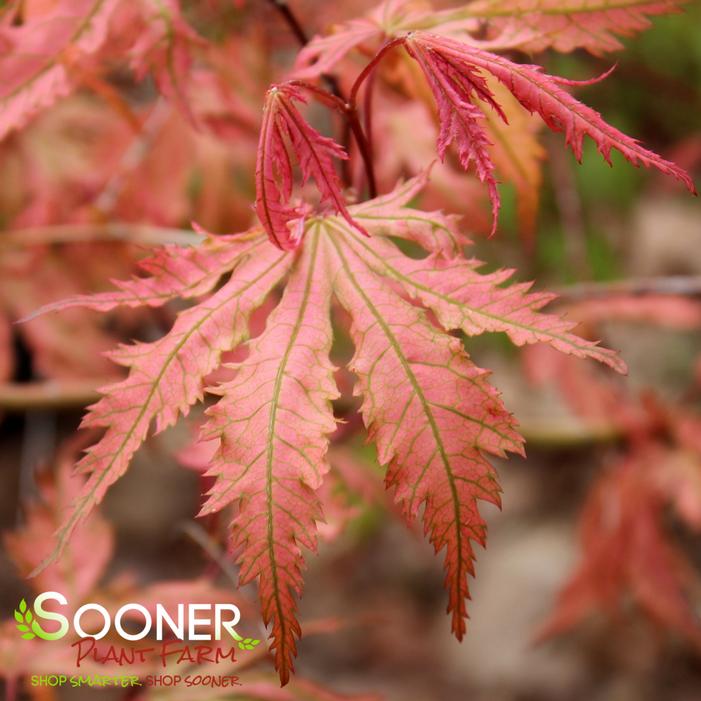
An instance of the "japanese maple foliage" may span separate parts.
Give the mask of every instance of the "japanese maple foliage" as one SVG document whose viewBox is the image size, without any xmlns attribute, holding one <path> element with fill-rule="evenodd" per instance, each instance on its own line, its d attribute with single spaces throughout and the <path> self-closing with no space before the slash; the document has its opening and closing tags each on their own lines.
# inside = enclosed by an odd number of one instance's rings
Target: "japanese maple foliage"
<svg viewBox="0 0 701 701">
<path fill-rule="evenodd" d="M 676 7 L 676 2 L 635 3 L 618 15 L 608 7 L 595 12 L 586 4 L 564 3 L 537 35 L 540 14 L 549 12 L 550 4 L 479 3 L 436 12 L 426 3 L 389 0 L 370 14 L 310 43 L 300 54 L 292 79 L 275 82 L 265 96 L 255 170 L 255 209 L 259 221 L 244 233 L 224 236 L 204 233 L 198 246 L 162 248 L 142 264 L 144 275 L 117 283 L 117 291 L 58 301 L 43 308 L 44 314 L 79 306 L 103 312 L 119 307 L 158 307 L 174 300 L 193 300 L 163 337 L 121 346 L 109 356 L 128 371 L 125 378 L 101 389 L 102 398 L 91 407 L 82 424 L 105 432 L 76 465 L 87 478 L 58 530 L 56 551 L 43 565 L 57 559 L 115 481 L 122 476 L 153 425 L 158 433 L 175 422 L 208 394 L 219 398 L 208 407 L 201 437 L 217 446 L 207 474 L 216 479 L 201 510 L 204 515 L 233 506 L 230 531 L 242 583 L 257 580 L 264 622 L 271 625 L 271 647 L 282 684 L 289 682 L 301 630 L 296 613 L 306 550 L 315 550 L 323 511 L 319 492 L 328 471 L 328 442 L 337 425 L 333 404 L 339 394 L 329 356 L 334 338 L 332 319 L 350 318 L 348 333 L 356 350 L 347 367 L 355 375 L 363 422 L 386 471 L 385 482 L 407 522 L 421 518 L 429 541 L 443 554 L 452 630 L 459 640 L 466 633 L 468 577 L 474 574 L 474 544 L 486 544 L 486 525 L 477 507 L 480 500 L 499 505 L 499 485 L 490 457 L 523 452 L 523 439 L 488 375 L 470 357 L 461 338 L 501 331 L 516 345 L 545 344 L 566 355 L 594 359 L 622 373 L 626 366 L 615 353 L 573 333 L 574 323 L 542 310 L 554 297 L 511 280 L 513 270 L 483 271 L 480 262 L 466 256 L 467 241 L 454 215 L 420 209 L 414 204 L 430 181 L 429 162 L 424 173 L 378 195 L 373 162 L 382 155 L 372 135 L 372 85 L 394 54 L 408 96 L 435 100 L 438 157 L 446 160 L 453 145 L 462 169 L 472 169 L 489 191 L 495 231 L 499 208 L 497 173 L 488 124 L 521 107 L 561 133 L 579 160 L 585 135 L 591 138 L 607 161 L 615 148 L 632 164 L 655 168 L 695 190 L 689 174 L 614 128 L 569 93 L 576 84 L 495 52 L 538 45 L 603 50 L 612 47 L 614 35 L 642 29 L 647 16 Z M 187 26 L 174 0 L 162 4 L 166 31 L 151 26 L 153 6 L 146 0 L 130 6 L 116 1 L 93 4 L 68 22 L 68 44 L 80 41 L 79 63 L 100 50 L 105 25 L 126 43 L 128 63 L 140 76 L 149 70 L 163 99 L 172 101 L 195 128 L 214 128 L 190 102 L 196 68 L 218 85 L 217 61 L 207 54 L 207 42 Z M 18 127 L 78 83 L 69 81 L 62 34 L 54 30 L 40 61 L 24 68 L 29 78 L 6 96 L 5 132 Z M 336 141 L 312 125 L 311 100 L 330 110 L 353 140 Z M 155 33 L 138 42 L 124 27 L 134 11 Z M 336 172 L 336 162 L 362 162 L 362 177 L 352 193 L 350 179 Z M 268 303 L 271 308 L 264 331 L 249 342 L 252 314 Z M 351 56 L 366 58 L 347 82 L 334 75 Z M 104 80 L 105 67 L 116 58 L 106 50 L 88 66 Z M 484 14 L 491 11 L 510 21 L 482 33 Z M 216 110 L 239 109 L 229 91 L 220 91 Z M 583 23 L 591 26 L 585 41 L 572 29 Z M 94 17 L 100 20 L 84 44 L 81 38 Z M 211 381 L 216 370 L 226 370 L 227 378 Z M 51 21 L 63 19 L 60 2 Z M 531 132 L 529 153 L 539 153 Z M 239 348 L 235 363 L 225 355 Z"/>
<path fill-rule="evenodd" d="M 701 527 L 701 418 L 689 400 L 672 403 L 649 388 L 639 394 L 568 358 L 543 347 L 530 347 L 524 355 L 527 374 L 536 384 L 554 382 L 567 403 L 587 427 L 618 438 L 617 448 L 588 493 L 580 519 L 581 561 L 560 594 L 554 610 L 539 632 L 540 639 L 569 631 L 596 613 L 604 613 L 612 619 L 640 612 L 655 625 L 689 641 L 697 650 L 701 649 L 701 618 L 693 605 L 701 580 L 687 552 L 674 538 L 671 524 L 697 535 Z M 696 330 L 701 327 L 701 304 L 696 300 L 660 294 L 629 295 L 620 293 L 608 295 L 606 300 L 592 299 L 568 304 L 569 313 L 593 329 L 600 323 L 641 323 L 679 331 Z"/>
<path fill-rule="evenodd" d="M 202 398 L 203 380 L 218 364 L 222 353 L 246 341 L 248 317 L 280 281 L 286 280 L 285 290 L 262 335 L 249 345 L 247 358 L 235 366 L 235 379 L 209 389 L 222 397 L 210 410 L 202 435 L 220 442 L 209 473 L 218 477 L 203 514 L 237 501 L 239 509 L 231 529 L 242 567 L 241 581 L 258 580 L 265 620 L 272 623 L 273 646 L 282 681 L 288 680 L 300 630 L 295 618 L 295 595 L 301 591 L 302 547 L 316 548 L 316 522 L 323 517 L 315 492 L 325 475 L 328 436 L 336 427 L 330 401 L 337 396 L 328 355 L 332 338 L 330 320 L 332 293 L 350 313 L 356 353 L 349 366 L 358 377 L 364 421 L 388 471 L 386 479 L 408 520 L 415 518 L 424 503 L 424 524 L 437 550 L 446 550 L 446 577 L 455 634 L 460 638 L 465 632 L 467 577 L 473 570 L 473 540 L 484 545 L 486 528 L 476 508 L 477 498 L 499 503 L 497 478 L 486 456 L 523 451 L 514 421 L 487 380 L 487 373 L 470 360 L 459 340 L 434 327 L 410 297 L 431 309 L 445 329 L 459 329 L 469 335 L 502 330 L 518 345 L 543 341 L 564 352 L 597 359 L 620 371 L 625 367 L 615 354 L 569 333 L 573 324 L 540 311 L 552 296 L 528 291 L 528 285 L 502 286 L 512 272 L 479 273 L 479 263 L 462 257 L 460 235 L 452 218 L 407 207 L 422 181 L 413 181 L 382 197 L 348 208 L 348 213 L 372 235 L 366 238 L 340 216 L 311 217 L 306 223 L 302 246 L 283 253 L 260 231 L 223 239 L 212 236 L 186 256 L 177 247 L 160 256 L 159 275 L 122 285 L 124 292 L 64 301 L 103 310 L 117 304 L 153 303 L 155 288 L 158 303 L 204 289 L 229 270 L 232 277 L 198 304 L 179 315 L 170 333 L 158 341 L 122 347 L 112 358 L 131 369 L 126 380 L 103 389 L 105 395 L 86 417 L 84 425 L 106 427 L 105 437 L 88 451 L 77 467 L 90 477 L 60 531 L 59 543 L 66 543 L 74 529 L 102 499 L 109 486 L 124 473 L 153 420 L 160 431 Z M 402 238 L 422 246 L 429 256 L 419 260 L 405 256 L 388 237 Z M 194 255 L 202 262 L 210 253 L 214 259 L 195 276 L 177 274 Z"/>
</svg>

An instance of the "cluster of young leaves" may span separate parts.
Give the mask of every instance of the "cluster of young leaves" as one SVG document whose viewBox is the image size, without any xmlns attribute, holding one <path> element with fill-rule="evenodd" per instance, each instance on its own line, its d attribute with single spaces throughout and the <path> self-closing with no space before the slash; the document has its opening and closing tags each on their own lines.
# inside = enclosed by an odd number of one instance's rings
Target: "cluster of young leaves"
<svg viewBox="0 0 701 701">
<path fill-rule="evenodd" d="M 622 47 L 615 38 L 616 34 L 627 36 L 650 25 L 646 17 L 677 10 L 682 3 L 625 2 L 621 3 L 563 2 L 473 2 L 452 10 L 432 11 L 428 3 L 398 1 L 385 3 L 363 18 L 335 26 L 329 35 L 316 37 L 299 55 L 294 76 L 303 79 L 314 78 L 335 68 L 343 74 L 393 39 L 414 32 L 427 32 L 457 39 L 488 51 L 513 50 L 529 54 L 546 49 L 565 51 L 582 48 L 599 55 Z M 518 196 L 519 229 L 527 244 L 533 244 L 539 202 L 544 152 L 537 139 L 539 120 L 528 119 L 517 99 L 487 70 L 483 75 L 501 110 L 482 110 L 482 124 L 478 131 L 481 158 L 473 163 L 475 173 L 491 183 L 494 176 L 502 183 L 512 183 Z M 367 91 L 377 99 L 387 92 L 396 99 L 397 93 L 403 97 L 396 116 L 386 109 L 378 110 L 377 131 L 386 141 L 387 135 L 380 128 L 384 119 L 406 120 L 409 139 L 392 141 L 392 160 L 400 153 L 410 163 L 419 147 L 427 146 L 430 129 L 416 130 L 413 126 L 433 112 L 432 95 L 404 52 L 392 57 L 386 70 L 379 66 Z M 460 176 L 449 160 L 438 181 L 430 186 L 436 193 L 439 205 L 464 214 L 472 232 L 490 232 L 489 223 L 483 223 L 477 196 L 450 198 L 450 191 L 471 187 L 469 181 Z M 554 117 L 550 126 L 569 134 L 568 121 L 546 104 L 545 109 Z M 423 113 L 413 101 L 418 98 L 424 105 Z M 497 204 L 493 183 L 491 191 L 493 205 Z M 464 128 L 475 128 L 468 119 Z M 553 78 L 560 88 L 564 81 Z"/>
<path fill-rule="evenodd" d="M 438 120 L 437 152 L 444 159 L 453 144 L 462 168 L 472 168 L 489 191 L 495 227 L 500 198 L 487 123 L 509 121 L 502 104 L 539 115 L 551 130 L 564 132 L 567 143 L 581 159 L 583 138 L 589 135 L 607 161 L 614 148 L 633 164 L 656 168 L 694 189 L 688 174 L 608 124 L 567 90 L 575 84 L 494 52 L 503 49 L 528 48 L 550 36 L 548 46 L 592 48 L 644 25 L 643 17 L 674 6 L 642 2 L 618 13 L 567 4 L 556 22 L 536 22 L 551 6 L 541 2 L 524 11 L 517 3 L 488 4 L 509 22 L 496 21 L 482 37 L 485 17 L 469 13 L 480 3 L 440 13 L 422 4 L 389 0 L 372 14 L 310 44 L 301 54 L 293 80 L 276 84 L 266 94 L 256 162 L 256 211 L 261 224 L 232 237 L 205 235 L 199 247 L 168 246 L 144 263 L 145 276 L 120 282 L 116 291 L 52 304 L 45 311 L 85 307 L 105 313 L 118 307 L 160 307 L 175 299 L 195 300 L 160 340 L 121 346 L 110 357 L 129 371 L 126 379 L 101 389 L 103 396 L 86 415 L 84 426 L 105 429 L 77 466 L 88 478 L 59 529 L 56 557 L 128 465 L 152 426 L 163 431 L 209 393 L 221 398 L 208 409 L 202 436 L 217 443 L 208 474 L 216 479 L 201 512 L 205 515 L 234 505 L 230 536 L 241 567 L 240 582 L 258 581 L 264 621 L 270 624 L 276 666 L 283 684 L 289 680 L 301 630 L 296 615 L 304 564 L 302 548 L 314 550 L 323 513 L 318 493 L 328 471 L 327 448 L 336 424 L 332 403 L 339 395 L 330 358 L 336 305 L 346 310 L 355 353 L 347 367 L 355 374 L 363 421 L 386 470 L 386 483 L 408 522 L 420 517 L 436 551 L 444 551 L 452 630 L 460 640 L 466 632 L 468 577 L 474 570 L 474 543 L 485 544 L 486 527 L 477 507 L 478 499 L 499 504 L 499 487 L 489 457 L 522 452 L 523 441 L 486 372 L 472 361 L 455 331 L 471 336 L 502 331 L 517 345 L 543 343 L 562 353 L 598 360 L 621 372 L 625 367 L 615 354 L 571 333 L 574 324 L 542 310 L 553 298 L 522 283 L 506 284 L 514 271 L 482 272 L 479 262 L 465 256 L 466 241 L 453 216 L 409 206 L 428 181 L 428 174 L 397 186 L 390 192 L 353 205 L 347 199 L 333 161 L 350 157 L 343 147 L 311 125 L 300 107 L 310 96 L 335 110 L 347 121 L 372 180 L 372 131 L 358 119 L 358 94 L 389 52 L 399 52 L 411 93 L 433 96 Z M 177 43 L 128 49 L 131 60 L 156 66 L 156 79 L 166 99 L 188 103 L 186 89 L 175 79 L 187 73 L 188 49 L 198 43 L 170 16 Z M 350 88 L 348 100 L 319 86 L 350 51 L 375 44 L 378 48 Z M 263 332 L 248 343 L 250 318 L 284 285 Z M 295 162 L 304 185 L 314 179 L 321 200 L 316 207 L 306 191 L 303 202 L 293 201 Z M 69 75 L 56 47 L 37 74 Z M 218 383 L 207 380 L 223 363 L 233 376 Z M 242 346 L 246 353 L 233 364 L 222 360 L 223 355 Z M 583 23 L 589 27 L 587 44 L 575 31 Z"/>
</svg>

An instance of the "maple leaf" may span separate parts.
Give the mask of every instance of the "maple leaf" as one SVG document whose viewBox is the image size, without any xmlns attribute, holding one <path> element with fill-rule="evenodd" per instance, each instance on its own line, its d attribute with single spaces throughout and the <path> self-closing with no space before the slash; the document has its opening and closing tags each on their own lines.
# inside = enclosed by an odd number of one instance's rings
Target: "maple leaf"
<svg viewBox="0 0 701 701">
<path fill-rule="evenodd" d="M 191 299 L 210 292 L 224 274 L 229 273 L 249 250 L 251 241 L 258 236 L 258 232 L 233 236 L 211 236 L 197 227 L 197 232 L 203 236 L 203 242 L 197 246 L 167 245 L 156 250 L 153 255 L 139 261 L 138 265 L 147 275 L 133 278 L 125 281 L 113 280 L 119 291 L 80 295 L 66 298 L 47 305 L 22 320 L 27 321 L 46 312 L 64 310 L 76 307 L 87 308 L 103 312 L 109 311 L 119 306 L 136 307 L 148 306 L 159 307 L 176 298 Z"/>
<path fill-rule="evenodd" d="M 552 48 L 561 52 L 570 52 L 579 48 L 583 48 L 596 55 L 621 49 L 622 45 L 617 37 L 627 37 L 650 27 L 649 17 L 678 12 L 686 0 L 476 0 L 462 10 L 454 11 L 453 20 L 475 18 L 488 22 L 494 45 L 500 48 L 517 48 L 530 53 Z"/>
<path fill-rule="evenodd" d="M 216 388 L 223 398 L 210 412 L 212 416 L 203 433 L 220 438 L 220 447 L 208 474 L 219 477 L 202 515 L 218 510 L 236 498 L 242 499 L 239 513 L 233 523 L 234 541 L 240 552 L 242 584 L 257 578 L 265 623 L 272 621 L 276 664 L 284 684 L 288 679 L 292 656 L 296 655 L 295 638 L 301 632 L 295 618 L 294 595 L 301 592 L 303 559 L 298 544 L 314 550 L 316 542 L 315 521 L 322 519 L 321 504 L 314 490 L 319 488 L 328 467 L 325 457 L 329 434 L 336 428 L 330 401 L 338 396 L 328 356 L 332 340 L 330 313 L 331 286 L 323 247 L 317 233 L 305 248 L 277 308 L 271 313 L 265 332 L 251 344 L 249 357 L 238 365 L 234 380 Z"/>
<path fill-rule="evenodd" d="M 499 201 L 485 134 L 479 122 L 482 112 L 470 101 L 475 97 L 490 105 L 499 116 L 507 120 L 480 72 L 490 74 L 508 88 L 526 110 L 538 113 L 551 130 L 564 132 L 566 142 L 581 162 L 583 139 L 587 135 L 594 141 L 605 160 L 610 164 L 610 153 L 615 148 L 633 165 L 657 168 L 661 172 L 674 177 L 684 184 L 691 193 L 696 193 L 693 181 L 683 169 L 640 146 L 638 142 L 606 123 L 599 113 L 577 101 L 562 86 L 577 83 L 545 74 L 540 66 L 515 63 L 506 58 L 452 38 L 424 32 L 412 32 L 402 41 L 409 53 L 420 65 L 436 98 L 441 128 L 438 146 L 441 154 L 449 141 L 455 141 L 463 166 L 474 162 L 480 178 L 488 184 L 495 214 L 498 210 Z"/>
<path fill-rule="evenodd" d="M 376 49 L 381 40 L 399 36 L 414 30 L 428 30 L 437 34 L 460 36 L 466 41 L 494 49 L 519 49 L 530 54 L 551 48 L 564 53 L 583 48 L 596 55 L 624 48 L 617 37 L 627 37 L 650 27 L 649 17 L 677 13 L 688 0 L 476 0 L 462 7 L 436 11 L 429 4 L 410 0 L 387 0 L 376 7 L 364 17 L 335 25 L 327 35 L 316 36 L 298 53 L 294 74 L 297 78 L 313 78 L 332 71 L 352 50 L 369 48 Z M 486 37 L 474 38 L 486 32 Z"/>
<path fill-rule="evenodd" d="M 458 340 L 433 324 L 418 303 L 433 311 L 443 329 L 461 329 L 470 335 L 504 330 L 516 344 L 546 342 L 561 351 L 599 360 L 621 370 L 624 366 L 613 353 L 570 333 L 571 323 L 539 311 L 552 298 L 520 284 L 503 287 L 511 271 L 482 274 L 476 261 L 465 259 L 455 217 L 413 209 L 407 206 L 427 180 L 425 174 L 374 200 L 348 207 L 348 217 L 332 215 L 309 218 L 298 248 L 283 253 L 260 233 L 241 243 L 235 236 L 209 243 L 181 261 L 167 253 L 154 257 L 160 264 L 156 277 L 120 284 L 122 304 L 152 303 L 160 283 L 167 297 L 174 293 L 172 269 L 189 271 L 192 260 L 210 261 L 214 278 L 227 266 L 233 271 L 228 281 L 178 317 L 171 331 L 159 341 L 123 347 L 113 358 L 131 369 L 127 379 L 103 390 L 104 396 L 90 411 L 84 424 L 108 429 L 77 466 L 90 477 L 59 532 L 58 553 L 72 530 L 125 470 L 153 420 L 160 431 L 202 396 L 204 379 L 220 362 L 221 353 L 245 342 L 248 317 L 277 282 L 287 276 L 286 290 L 268 318 L 265 331 L 249 344 L 245 358 L 227 369 L 234 377 L 208 390 L 221 397 L 210 410 L 201 434 L 217 448 L 208 473 L 217 479 L 202 510 L 206 514 L 234 503 L 239 507 L 232 523 L 232 540 L 241 564 L 241 581 L 258 580 L 263 616 L 272 626 L 271 635 L 277 669 L 284 683 L 289 677 L 300 631 L 295 615 L 297 595 L 302 591 L 303 548 L 314 550 L 323 509 L 317 493 L 327 469 L 326 450 L 335 422 L 330 403 L 338 394 L 328 356 L 332 340 L 330 313 L 332 294 L 348 310 L 356 352 L 348 367 L 358 376 L 363 419 L 387 469 L 386 480 L 407 520 L 416 518 L 422 506 L 425 527 L 436 550 L 444 550 L 453 630 L 459 638 L 465 633 L 467 578 L 473 571 L 473 541 L 484 544 L 486 527 L 477 509 L 477 499 L 499 503 L 499 486 L 487 456 L 522 450 L 515 423 L 488 382 L 486 372 L 475 365 Z M 408 258 L 392 241 L 400 237 L 419 245 L 429 254 L 423 259 Z M 95 308 L 110 308 L 116 297 L 96 297 Z M 192 291 L 192 280 L 185 274 L 181 286 L 186 294 Z M 363 236 L 348 218 L 360 223 L 373 237 Z"/>
<path fill-rule="evenodd" d="M 415 30 L 429 30 L 440 33 L 465 35 L 470 32 L 480 31 L 482 23 L 478 17 L 472 17 L 461 9 L 437 10 L 424 0 L 386 0 L 373 9 L 365 16 L 334 25 L 329 34 L 316 36 L 298 53 L 293 73 L 293 77 L 304 79 L 316 78 L 333 70 L 353 50 L 376 50 L 383 40 L 401 36 Z"/>
<path fill-rule="evenodd" d="M 401 25 L 384 32 L 388 38 L 353 86 L 353 95 L 390 48 L 402 45 L 421 68 L 436 103 L 439 126 L 437 146 L 439 156 L 443 160 L 450 145 L 455 144 L 461 166 L 466 169 L 473 165 L 478 178 L 487 185 L 492 206 L 492 233 L 496 230 L 500 201 L 492 153 L 496 154 L 502 170 L 515 182 L 522 196 L 522 209 L 526 223 L 533 220 L 537 197 L 534 193 L 539 181 L 538 161 L 543 152 L 532 137 L 527 138 L 523 160 L 518 160 L 494 147 L 489 135 L 503 144 L 498 121 L 508 124 L 508 117 L 487 80 L 498 81 L 511 93 L 508 102 L 516 101 L 531 114 L 537 113 L 551 130 L 563 132 L 577 159 L 581 162 L 583 138 L 589 135 L 609 165 L 611 150 L 617 150 L 634 166 L 652 167 L 679 180 L 695 195 L 696 191 L 690 175 L 673 163 L 644 148 L 635 140 L 606 123 L 597 112 L 576 100 L 565 88 L 583 83 L 548 75 L 537 65 L 519 64 L 482 48 L 468 36 L 457 39 L 451 36 L 452 31 L 439 34 L 441 26 L 432 26 L 432 32 L 421 30 L 423 16 L 410 14 L 410 24 L 420 29 L 407 31 L 407 26 Z M 497 42 L 483 42 L 491 48 L 500 48 Z M 483 109 L 491 108 L 488 118 Z M 451 30 L 455 29 L 454 23 L 448 22 Z"/>
<path fill-rule="evenodd" d="M 298 87 L 289 84 L 272 87 L 267 93 L 261 130 L 256 170 L 256 210 L 263 226 L 274 244 L 283 250 L 291 250 L 298 246 L 304 226 L 304 212 L 298 207 L 291 207 L 285 203 L 291 198 L 293 178 L 292 163 L 284 140 L 286 136 L 296 156 L 305 182 L 310 178 L 314 178 L 320 193 L 322 203 L 328 203 L 363 233 L 363 229 L 351 219 L 343 198 L 340 181 L 333 164 L 333 158 L 348 159 L 345 151 L 333 140 L 320 134 L 305 121 L 292 102 L 296 101 L 305 102 L 306 98 Z M 288 225 L 296 220 L 296 227 L 293 232 Z"/>
<path fill-rule="evenodd" d="M 612 611 L 619 606 L 624 596 L 630 596 L 635 604 L 653 620 L 683 635 L 698 648 L 701 644 L 701 620 L 690 604 L 691 593 L 700 582 L 679 547 L 674 543 L 661 525 L 667 496 L 660 487 L 659 476 L 686 456 L 656 441 L 644 439 L 599 479 L 590 493 L 581 518 L 580 538 L 583 551 L 582 562 L 561 593 L 555 609 L 539 631 L 541 639 L 570 629 L 594 610 Z M 699 463 L 697 455 L 692 467 L 698 483 Z"/>
<path fill-rule="evenodd" d="M 55 474 L 41 473 L 38 477 L 41 500 L 28 505 L 26 511 L 26 523 L 16 531 L 4 534 L 3 540 L 9 555 L 21 574 L 25 576 L 41 562 L 51 549 L 51 538 L 63 518 L 65 509 L 69 508 L 80 491 L 82 479 L 71 470 L 76 456 L 85 443 L 85 435 L 67 442 L 59 449 Z M 60 558 L 30 582 L 35 591 L 62 591 L 74 601 L 83 601 L 88 594 L 92 592 L 103 575 L 113 552 L 114 536 L 110 526 L 99 513 L 93 512 L 86 521 L 85 526 L 70 542 Z"/>
<path fill-rule="evenodd" d="M 440 129 L 437 144 L 439 157 L 443 160 L 449 145 L 455 142 L 460 162 L 466 171 L 472 162 L 481 181 L 487 184 L 492 207 L 492 235 L 496 229 L 500 202 L 500 198 L 494 173 L 494 166 L 489 151 L 490 144 L 483 124 L 484 116 L 482 110 L 471 102 L 474 96 L 491 105 L 505 122 L 506 117 L 494 97 L 485 80 L 474 67 L 466 62 L 453 61 L 443 52 L 430 50 L 420 41 L 409 40 L 406 44 L 408 52 L 419 64 L 428 82 L 437 104 Z"/>
<path fill-rule="evenodd" d="M 138 79 L 143 79 L 148 72 L 152 73 L 161 94 L 173 102 L 192 125 L 196 125 L 197 121 L 190 106 L 191 100 L 187 91 L 193 59 L 192 48 L 205 43 L 183 18 L 178 2 L 174 0 L 147 0 L 143 4 L 143 27 L 136 42 L 130 49 L 130 63 Z"/>
<path fill-rule="evenodd" d="M 353 217 L 364 222 L 373 234 L 384 233 L 414 241 L 430 252 L 429 257 L 418 260 L 405 256 L 387 241 L 377 236 L 370 242 L 356 236 L 350 228 L 344 227 L 348 240 L 369 266 L 379 274 L 394 280 L 402 286 L 406 293 L 434 312 L 442 327 L 449 330 L 461 329 L 468 337 L 486 332 L 505 332 L 515 345 L 547 343 L 556 350 L 579 357 L 592 357 L 620 372 L 625 372 L 625 366 L 616 353 L 571 334 L 576 323 L 551 314 L 544 314 L 539 311 L 554 299 L 555 295 L 543 292 L 529 293 L 530 283 L 520 283 L 505 287 L 501 286 L 513 275 L 514 270 L 501 270 L 488 274 L 480 273 L 481 262 L 474 259 L 466 259 L 457 253 L 461 243 L 454 218 L 440 213 L 427 213 L 406 208 L 424 179 L 416 178 L 399 187 L 394 193 L 350 208 Z M 403 213 L 405 225 L 387 229 L 388 210 Z"/>
<path fill-rule="evenodd" d="M 414 6 L 418 4 L 410 0 L 388 0 L 377 7 L 366 16 L 333 26 L 329 34 L 316 36 L 298 53 L 293 73 L 294 77 L 305 79 L 318 77 L 333 70 L 340 61 L 352 50 L 367 45 L 376 48 L 378 43 L 385 37 L 393 36 L 400 32 L 413 28 L 412 21 L 418 16 L 422 16 L 426 13 L 418 12 Z"/>
<path fill-rule="evenodd" d="M 521 232 L 526 244 L 532 247 L 535 241 L 537 218 L 542 180 L 541 164 L 545 157 L 545 150 L 538 141 L 538 135 L 542 122 L 538 117 L 527 114 L 506 87 L 489 76 L 487 82 L 489 87 L 507 118 L 507 123 L 491 110 L 484 111 L 489 140 L 492 144 L 490 154 L 501 180 L 513 184 L 518 196 L 517 211 Z"/>
<path fill-rule="evenodd" d="M 125 346 L 111 354 L 112 360 L 131 369 L 125 380 L 102 389 L 104 397 L 92 407 L 82 423 L 88 427 L 108 427 L 101 441 L 88 451 L 78 464 L 79 470 L 90 475 L 60 533 L 59 540 L 64 541 L 95 505 L 101 501 L 108 487 L 125 472 L 134 453 L 146 436 L 151 423 L 155 419 L 157 431 L 173 424 L 179 414 L 187 413 L 190 406 L 202 398 L 202 379 L 217 367 L 221 353 L 238 345 L 247 335 L 247 319 L 252 310 L 261 304 L 267 294 L 283 275 L 289 262 L 279 252 L 264 245 L 265 239 L 260 236 L 251 240 L 241 253 L 236 276 L 223 285 L 203 303 L 180 313 L 169 335 L 155 342 Z"/>
<path fill-rule="evenodd" d="M 73 58 L 94 54 L 102 47 L 106 38 L 110 20 L 120 0 L 60 0 L 47 16 L 40 16 L 18 27 L 6 27 L 3 32 L 3 37 L 15 50 L 6 52 L 0 61 L 0 139 L 4 138 L 9 132 L 23 126 L 41 110 L 53 104 L 56 100 L 69 94 L 76 86 L 68 68 L 67 51 Z"/>
<path fill-rule="evenodd" d="M 357 350 L 349 366 L 359 377 L 358 393 L 363 396 L 362 414 L 371 439 L 377 444 L 379 462 L 388 465 L 386 484 L 396 488 L 396 496 L 408 520 L 416 517 L 421 506 L 425 504 L 424 523 L 437 552 L 445 548 L 446 584 L 454 634 L 461 639 L 465 631 L 467 575 L 473 573 L 473 541 L 486 544 L 486 527 L 476 508 L 476 498 L 499 504 L 497 477 L 483 453 L 502 455 L 508 450 L 520 452 L 520 439 L 495 392 L 486 382 L 486 372 L 476 367 L 464 353 L 459 341 L 434 330 L 420 311 L 404 301 L 356 254 L 345 250 L 334 240 L 335 251 L 340 267 L 335 287 L 342 303 L 353 317 L 351 334 Z"/>
</svg>

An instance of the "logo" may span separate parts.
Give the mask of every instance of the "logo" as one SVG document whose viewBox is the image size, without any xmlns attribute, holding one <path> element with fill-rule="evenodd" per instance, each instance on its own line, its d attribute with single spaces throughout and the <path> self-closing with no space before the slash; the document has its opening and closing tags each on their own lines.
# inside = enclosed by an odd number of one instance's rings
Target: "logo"
<svg viewBox="0 0 701 701">
<path fill-rule="evenodd" d="M 25 599 L 22 599 L 19 604 L 18 609 L 15 609 L 14 614 L 17 629 L 22 633 L 22 638 L 27 639 L 33 639 L 37 637 L 44 639 L 52 639 L 51 634 L 47 634 L 37 623 L 32 611 L 27 605 Z"/>
<path fill-rule="evenodd" d="M 99 603 L 89 602 L 82 605 L 76 610 L 71 619 L 61 613 L 45 609 L 46 602 L 54 602 L 55 607 L 68 607 L 68 601 L 61 592 L 50 591 L 37 595 L 31 608 L 23 598 L 14 613 L 17 628 L 23 639 L 60 640 L 72 630 L 78 637 L 99 640 L 114 631 L 125 641 L 139 641 L 149 637 L 158 641 L 169 639 L 196 641 L 221 641 L 230 637 L 241 650 L 253 650 L 261 640 L 239 635 L 235 629 L 241 617 L 239 608 L 235 604 L 223 603 L 210 604 L 198 603 L 179 603 L 169 609 L 161 603 L 156 603 L 154 612 L 137 602 L 126 603 L 117 610 L 113 617 L 107 609 Z M 93 628 L 86 631 L 86 626 Z"/>
</svg>

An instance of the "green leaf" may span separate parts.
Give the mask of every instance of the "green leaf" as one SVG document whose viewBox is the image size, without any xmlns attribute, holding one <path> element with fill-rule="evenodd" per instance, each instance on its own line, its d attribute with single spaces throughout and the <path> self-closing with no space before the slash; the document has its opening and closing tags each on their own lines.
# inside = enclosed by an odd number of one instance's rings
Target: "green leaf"
<svg viewBox="0 0 701 701">
<path fill-rule="evenodd" d="M 19 611 L 15 610 L 14 613 L 15 620 L 19 623 L 21 623 L 25 620 L 24 619 L 22 615 Z"/>
<path fill-rule="evenodd" d="M 29 632 L 29 627 L 26 625 L 21 623 L 17 625 L 18 630 L 21 632 Z"/>
<path fill-rule="evenodd" d="M 25 617 L 25 621 L 28 623 L 31 623 L 33 619 L 33 615 L 31 610 L 27 610 Z"/>
<path fill-rule="evenodd" d="M 35 638 L 36 637 L 34 633 L 28 632 L 30 633 L 24 633 L 22 636 L 23 640 L 24 639 L 30 640 Z"/>
<path fill-rule="evenodd" d="M 25 613 L 27 609 L 27 605 L 25 600 L 24 598 L 20 601 L 19 608 L 19 609 L 21 613 Z"/>
</svg>

